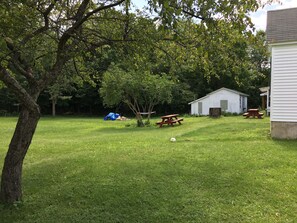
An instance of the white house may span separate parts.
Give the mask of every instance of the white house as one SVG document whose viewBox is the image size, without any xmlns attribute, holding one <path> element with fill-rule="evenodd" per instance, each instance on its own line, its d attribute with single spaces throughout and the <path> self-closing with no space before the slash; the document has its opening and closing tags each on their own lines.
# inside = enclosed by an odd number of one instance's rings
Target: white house
<svg viewBox="0 0 297 223">
<path fill-rule="evenodd" d="M 273 138 L 292 139 L 297 139 L 297 8 L 293 8 L 289 9 L 279 10 L 273 11 L 269 11 L 267 15 L 267 39 L 271 52 L 271 105 L 270 109 L 271 135 Z"/>
<path fill-rule="evenodd" d="M 221 88 L 217 90 L 210 93 L 203 97 L 189 103 L 191 106 L 191 114 L 194 115 L 209 115 L 209 108 L 215 108 L 220 107 L 222 112 L 239 113 L 237 114 L 242 113 L 246 111 L 247 109 L 247 99 L 248 95 L 237 91 L 226 88 Z"/>
</svg>

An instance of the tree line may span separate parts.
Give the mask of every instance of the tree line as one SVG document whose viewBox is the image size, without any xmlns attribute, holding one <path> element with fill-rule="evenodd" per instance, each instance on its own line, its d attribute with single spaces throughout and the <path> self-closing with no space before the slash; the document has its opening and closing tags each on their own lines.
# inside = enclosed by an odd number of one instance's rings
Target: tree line
<svg viewBox="0 0 297 223">
<path fill-rule="evenodd" d="M 124 103 L 125 99 L 116 95 L 123 90 L 125 85 L 131 89 L 133 82 L 126 83 L 128 79 L 125 74 L 133 75 L 140 88 L 133 89 L 133 93 L 141 93 L 144 87 L 139 84 L 149 85 L 148 81 L 137 79 L 137 75 L 148 73 L 172 80 L 172 86 L 168 81 L 165 85 L 171 97 L 163 97 L 164 101 L 159 101 L 156 105 L 159 113 L 173 112 L 188 113 L 190 109 L 187 103 L 222 87 L 234 89 L 249 94 L 249 107 L 256 107 L 260 105 L 259 87 L 268 86 L 270 69 L 268 61 L 268 51 L 265 42 L 265 31 L 259 31 L 255 33 L 242 33 L 223 22 L 218 23 L 215 30 L 205 30 L 201 24 L 197 24 L 194 20 L 182 20 L 174 30 L 166 29 L 153 19 L 142 14 L 129 13 L 128 17 L 122 12 L 114 12 L 117 17 L 116 21 L 127 19 L 125 25 L 129 27 L 129 31 L 111 35 L 107 46 L 98 48 L 92 44 L 79 47 L 80 54 L 75 56 L 61 71 L 61 75 L 53 84 L 42 91 L 38 99 L 42 115 L 103 115 L 110 111 L 113 111 L 127 115 L 134 115 L 128 104 Z M 0 114 L 18 114 L 20 107 L 16 96 L 2 83 L 0 87 Z M 150 94 L 146 91 L 147 98 L 151 98 L 159 92 L 156 88 L 161 79 L 150 90 Z M 114 86 L 108 86 L 107 74 L 116 79 Z M 112 32 L 114 26 L 110 24 L 103 27 L 107 33 Z M 142 111 L 149 111 L 148 106 L 143 106 Z M 179 101 L 173 101 L 169 98 L 179 98 Z M 94 32 L 98 31 L 95 24 Z M 119 41 L 120 37 L 127 40 Z"/>
</svg>

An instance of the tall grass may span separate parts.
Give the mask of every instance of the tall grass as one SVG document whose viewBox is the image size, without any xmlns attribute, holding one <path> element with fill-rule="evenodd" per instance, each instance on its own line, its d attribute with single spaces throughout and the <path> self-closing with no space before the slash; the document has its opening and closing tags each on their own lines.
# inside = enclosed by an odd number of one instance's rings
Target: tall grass
<svg viewBox="0 0 297 223">
<path fill-rule="evenodd" d="M 269 135 L 269 119 L 245 119 L 241 117 L 225 117 L 218 119 L 203 117 L 192 118 L 187 116 L 181 126 L 159 128 L 156 126 L 141 128 L 134 127 L 135 120 L 125 121 L 104 121 L 98 118 L 61 118 L 42 118 L 39 124 L 30 149 L 24 163 L 23 177 L 24 203 L 13 206 L 0 206 L 0 222 L 294 222 L 297 218 L 297 141 L 286 141 L 272 140 Z M 5 154 L 16 123 L 16 118 L 0 118 L 0 163 L 2 167 Z M 178 141 L 170 142 L 170 137 L 175 137 Z"/>
</svg>

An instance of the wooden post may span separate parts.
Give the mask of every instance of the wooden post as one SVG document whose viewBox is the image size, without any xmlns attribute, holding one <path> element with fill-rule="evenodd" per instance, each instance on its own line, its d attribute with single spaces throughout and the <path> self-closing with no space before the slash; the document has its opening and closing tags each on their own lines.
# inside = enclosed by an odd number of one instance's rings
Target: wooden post
<svg viewBox="0 0 297 223">
<path fill-rule="evenodd" d="M 266 108 L 265 101 L 265 96 L 262 96 L 262 109 L 265 109 Z"/>
</svg>

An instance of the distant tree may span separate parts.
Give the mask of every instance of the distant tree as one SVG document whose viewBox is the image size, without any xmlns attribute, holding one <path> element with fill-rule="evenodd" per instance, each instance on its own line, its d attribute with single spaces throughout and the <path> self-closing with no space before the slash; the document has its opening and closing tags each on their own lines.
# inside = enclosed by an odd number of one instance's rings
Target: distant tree
<svg viewBox="0 0 297 223">
<path fill-rule="evenodd" d="M 249 96 L 249 106 L 254 107 L 259 107 L 261 104 L 260 92 L 259 88 L 262 87 L 270 86 L 270 73 L 271 71 L 269 59 L 269 53 L 268 46 L 266 40 L 266 33 L 263 31 L 258 31 L 254 36 L 254 38 L 249 42 L 248 51 L 249 58 L 252 64 L 252 70 L 254 71 L 245 82 L 242 87 Z"/>
<path fill-rule="evenodd" d="M 139 127 L 144 126 L 141 114 L 140 113 L 144 111 L 148 113 L 148 118 L 147 122 L 149 123 L 150 115 L 154 108 L 157 104 L 170 103 L 172 98 L 172 89 L 175 83 L 164 76 L 155 75 L 148 72 L 142 70 L 134 71 L 126 71 L 118 67 L 113 67 L 104 74 L 102 82 L 102 86 L 100 89 L 100 94 L 103 99 L 104 105 L 111 107 L 115 106 L 123 102 L 130 108 L 137 118 L 137 124 Z"/>
<path fill-rule="evenodd" d="M 49 93 L 51 102 L 52 102 L 52 116 L 56 116 L 56 105 L 59 99 L 60 101 L 69 101 L 72 97 L 72 95 L 76 92 L 78 88 L 83 86 L 83 82 L 91 82 L 93 81 L 89 81 L 89 79 L 88 75 L 84 74 L 84 72 L 80 72 L 77 66 L 83 66 L 84 64 L 78 62 L 74 62 L 74 64 L 72 60 L 72 62 L 65 64 L 64 68 L 61 70 L 61 74 L 57 77 L 57 79 L 52 85 L 47 88 L 47 92 Z M 73 58 L 74 61 L 79 60 L 80 56 L 76 56 L 78 57 Z M 85 78 L 86 80 L 83 79 Z"/>
<path fill-rule="evenodd" d="M 0 110 L 0 115 L 14 114 L 14 113 L 18 112 L 19 106 L 18 102 L 14 94 L 12 94 L 9 90 L 9 89 L 4 86 L 3 88 L 0 88 Z"/>
<path fill-rule="evenodd" d="M 64 76 L 60 76 L 54 84 L 47 88 L 50 95 L 50 99 L 52 103 L 52 116 L 56 116 L 56 105 L 59 99 L 62 100 L 67 100 L 71 99 L 72 96 L 66 95 L 62 95 L 65 94 L 67 92 L 69 93 L 74 91 L 75 90 L 73 80 L 72 78 L 68 78 Z"/>
<path fill-rule="evenodd" d="M 251 95 L 250 100 L 254 105 L 259 97 L 258 91 L 259 85 L 268 83 L 269 66 L 267 58 L 268 51 L 265 45 L 265 33 L 261 32 L 254 34 L 247 31 L 243 32 L 233 28 L 234 24 L 224 21 L 216 21 L 215 29 L 205 28 L 203 24 L 197 24 L 190 21 L 182 21 L 177 26 L 175 30 L 175 41 L 170 41 L 159 43 L 160 52 L 157 61 L 162 61 L 157 64 L 156 70 L 160 69 L 169 73 L 181 82 L 188 85 L 190 90 L 194 93 L 196 97 L 201 97 L 210 92 L 222 87 L 226 87 L 245 92 Z"/>
</svg>

